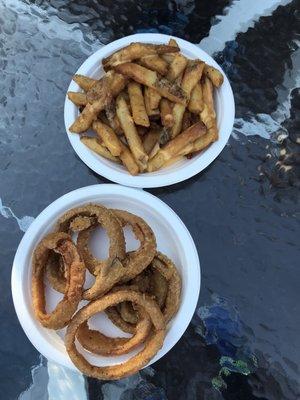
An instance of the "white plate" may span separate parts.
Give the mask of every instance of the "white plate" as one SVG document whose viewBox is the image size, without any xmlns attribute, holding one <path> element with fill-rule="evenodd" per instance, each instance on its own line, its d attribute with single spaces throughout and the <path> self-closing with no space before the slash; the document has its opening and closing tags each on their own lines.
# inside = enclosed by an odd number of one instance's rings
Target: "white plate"
<svg viewBox="0 0 300 400">
<path fill-rule="evenodd" d="M 183 283 L 181 305 L 179 311 L 168 327 L 168 331 L 162 348 L 155 357 L 151 360 L 150 364 L 162 357 L 172 348 L 184 333 L 192 317 L 196 307 L 200 289 L 200 266 L 196 248 L 191 236 L 183 223 L 170 207 L 154 196 L 141 190 L 110 184 L 101 184 L 82 188 L 71 192 L 59 198 L 46 208 L 34 221 L 23 237 L 16 253 L 13 265 L 11 282 L 14 305 L 21 325 L 29 339 L 39 352 L 48 358 L 66 367 L 76 369 L 66 353 L 63 340 L 64 330 L 57 332 L 42 327 L 34 316 L 31 297 L 31 259 L 34 248 L 44 235 L 52 230 L 54 224 L 58 217 L 71 208 L 88 203 L 96 203 L 103 204 L 112 208 L 118 208 L 130 211 L 144 218 L 152 228 L 156 236 L 159 249 L 173 260 L 178 268 L 181 275 Z M 83 351 L 86 358 L 97 365 L 108 365 L 117 364 L 128 359 L 129 355 L 114 357 L 108 357 L 94 356 L 87 352 Z M 105 315 L 93 319 L 93 326 L 100 328 L 104 333 L 114 336 L 124 334 L 112 325 Z M 47 287 L 46 298 L 50 308 L 56 304 L 61 295 Z M 95 250 L 99 247 L 99 236 L 92 239 L 92 249 L 97 257 L 104 256 L 103 249 L 100 253 Z M 127 233 L 130 231 L 125 231 L 128 242 L 128 249 L 133 249 L 137 242 Z M 98 234 L 103 238 L 103 231 Z"/>
<path fill-rule="evenodd" d="M 68 129 L 74 121 L 78 115 L 78 107 L 73 104 L 66 96 L 64 111 L 64 117 L 67 134 L 73 148 L 82 161 L 94 171 L 112 181 L 129 186 L 146 188 L 166 186 L 183 181 L 195 175 L 207 167 L 221 152 L 229 139 L 233 126 L 235 110 L 234 99 L 230 84 L 224 72 L 218 64 L 206 53 L 197 46 L 179 38 L 175 38 L 179 45 L 182 53 L 190 59 L 194 59 L 198 58 L 215 67 L 221 71 L 224 76 L 224 84 L 216 91 L 215 98 L 215 105 L 217 117 L 217 123 L 219 131 L 219 140 L 195 157 L 189 160 L 187 159 L 155 172 L 141 174 L 137 176 L 131 176 L 123 166 L 112 162 L 98 155 L 90 150 L 81 142 L 78 134 L 71 133 Z M 167 43 L 172 36 L 148 33 L 150 34 L 139 34 L 128 36 L 113 42 L 103 47 L 88 58 L 75 73 L 97 78 L 104 74 L 101 64 L 102 59 L 108 56 L 117 50 L 133 42 L 141 42 L 158 44 L 161 43 Z M 77 92 L 81 90 L 75 82 L 71 81 L 68 91 L 73 91 Z"/>
</svg>

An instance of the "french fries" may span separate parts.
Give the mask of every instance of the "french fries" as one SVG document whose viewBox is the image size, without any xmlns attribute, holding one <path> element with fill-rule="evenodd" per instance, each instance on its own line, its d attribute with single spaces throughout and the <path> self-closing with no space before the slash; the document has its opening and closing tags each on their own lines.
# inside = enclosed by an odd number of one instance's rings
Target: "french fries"
<svg viewBox="0 0 300 400">
<path fill-rule="evenodd" d="M 168 99 L 162 98 L 160 104 L 160 112 L 162 125 L 166 127 L 166 128 L 170 128 L 173 126 L 174 122 L 174 118 L 172 112 L 172 104 Z"/>
<path fill-rule="evenodd" d="M 119 50 L 110 56 L 106 58 L 102 61 L 104 68 L 112 67 L 122 63 L 130 62 L 136 59 L 142 58 L 146 56 L 153 55 L 176 52 L 180 50 L 176 47 L 165 45 L 153 45 L 137 43 L 131 43 L 130 45 Z"/>
<path fill-rule="evenodd" d="M 122 150 L 121 146 L 120 141 L 114 131 L 107 125 L 98 120 L 97 120 L 93 122 L 93 129 L 96 133 L 98 137 L 102 139 L 103 143 L 108 149 L 114 157 L 115 156 L 120 156 Z"/>
<path fill-rule="evenodd" d="M 171 38 L 168 44 L 159 45 L 139 43 L 133 43 L 102 60 L 103 67 L 106 72 L 99 80 L 75 74 L 73 78 L 83 91 L 67 93 L 68 99 L 79 107 L 79 115 L 69 128 L 70 132 L 81 133 L 91 129 L 95 136 L 82 136 L 80 139 L 88 148 L 109 160 L 123 164 L 130 174 L 135 175 L 141 172 L 151 172 L 171 165 L 186 158 L 190 158 L 205 149 L 218 138 L 217 120 L 214 105 L 214 93 L 222 84 L 224 79 L 220 71 L 200 60 L 190 60 L 182 54 L 176 41 Z"/>
<path fill-rule="evenodd" d="M 141 87 L 141 85 L 135 82 L 130 82 L 128 85 L 128 92 L 131 106 L 133 121 L 138 125 L 149 127 L 150 125 L 149 119 L 145 108 L 145 104 L 143 95 Z"/>
<path fill-rule="evenodd" d="M 143 57 L 139 60 L 139 64 L 145 67 L 157 72 L 162 75 L 166 75 L 168 71 L 168 64 L 164 59 L 157 55 L 151 55 Z"/>
<path fill-rule="evenodd" d="M 106 147 L 102 145 L 96 137 L 83 136 L 82 135 L 80 139 L 82 143 L 83 143 L 90 149 L 96 153 L 101 156 L 117 163 L 120 163 L 120 160 L 116 157 L 114 157 Z"/>
<path fill-rule="evenodd" d="M 123 96 L 119 95 L 116 101 L 116 109 L 117 115 L 126 138 L 130 149 L 141 171 L 144 171 L 147 167 L 148 156 L 144 149 L 136 128 L 132 118 L 129 111 L 127 104 Z"/>
<path fill-rule="evenodd" d="M 190 61 L 186 69 L 182 79 L 181 87 L 189 98 L 193 89 L 197 83 L 201 78 L 204 67 L 204 63 L 198 60 Z M 180 133 L 182 129 L 182 120 L 185 109 L 185 105 L 176 103 L 173 109 L 174 124 L 173 124 L 171 136 L 174 137 Z"/>
<path fill-rule="evenodd" d="M 70 100 L 76 105 L 79 106 L 83 106 L 87 105 L 87 97 L 85 93 L 77 92 L 68 92 L 67 95 Z"/>
<path fill-rule="evenodd" d="M 224 80 L 223 76 L 220 71 L 213 67 L 208 65 L 205 65 L 204 70 L 204 74 L 210 79 L 214 86 L 218 88 L 222 85 Z"/>
<path fill-rule="evenodd" d="M 86 92 L 91 89 L 93 85 L 97 82 L 97 80 L 90 78 L 86 76 L 76 74 L 76 75 L 73 76 L 73 80 Z"/>
<path fill-rule="evenodd" d="M 195 124 L 163 146 L 153 158 L 149 160 L 148 167 L 148 171 L 150 172 L 154 171 L 158 169 L 170 159 L 182 154 L 179 153 L 182 149 L 192 143 L 201 136 L 203 136 L 207 131 L 205 126 L 202 122 L 198 122 L 200 123 Z"/>
<path fill-rule="evenodd" d="M 187 100 L 186 95 L 182 89 L 175 83 L 172 83 L 166 79 L 158 77 L 157 73 L 134 63 L 124 63 L 116 66 L 115 69 L 118 72 L 124 75 L 129 77 L 138 82 L 154 89 L 159 92 L 162 97 L 166 97 L 172 101 L 181 103 L 186 104 Z"/>
<path fill-rule="evenodd" d="M 189 111 L 193 113 L 198 114 L 202 111 L 203 107 L 203 103 L 202 88 L 200 83 L 198 82 L 194 88 L 191 93 L 190 100 L 188 106 Z"/>
</svg>

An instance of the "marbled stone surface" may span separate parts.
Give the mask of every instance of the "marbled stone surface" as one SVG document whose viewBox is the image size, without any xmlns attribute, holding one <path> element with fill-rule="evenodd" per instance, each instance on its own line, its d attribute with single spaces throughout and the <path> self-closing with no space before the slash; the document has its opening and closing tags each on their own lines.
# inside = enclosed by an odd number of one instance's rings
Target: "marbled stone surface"
<svg viewBox="0 0 300 400">
<path fill-rule="evenodd" d="M 299 377 L 300 278 L 299 265 L 300 101 L 300 53 L 299 49 L 300 1 L 244 0 L 112 1 L 54 0 L 44 1 L 0 0 L 0 261 L 0 333 L 0 398 L 29 400 L 48 399 L 163 400 L 167 399 L 294 400 L 300 398 Z M 115 39 L 137 32 L 161 32 L 187 39 L 211 53 L 225 70 L 233 88 L 236 102 L 236 118 L 233 133 L 228 144 L 215 162 L 202 173 L 185 182 L 169 187 L 148 190 L 173 208 L 190 230 L 199 252 L 202 270 L 202 286 L 197 311 L 186 333 L 174 348 L 160 361 L 132 377 L 116 382 L 86 381 L 41 358 L 24 334 L 15 314 L 10 291 L 10 277 L 12 261 L 20 239 L 34 217 L 59 196 L 79 187 L 107 181 L 91 172 L 75 155 L 65 133 L 63 119 L 64 96 L 72 75 L 86 58 L 99 47 Z"/>
</svg>

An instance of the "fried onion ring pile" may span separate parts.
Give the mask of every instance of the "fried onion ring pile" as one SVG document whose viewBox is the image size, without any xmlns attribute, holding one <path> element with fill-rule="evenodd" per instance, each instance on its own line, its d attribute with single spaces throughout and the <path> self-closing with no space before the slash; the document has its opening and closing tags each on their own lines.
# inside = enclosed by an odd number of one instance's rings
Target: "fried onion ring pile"
<svg viewBox="0 0 300 400">
<path fill-rule="evenodd" d="M 168 257 L 157 251 L 156 238 L 150 226 L 140 217 L 124 210 L 109 209 L 102 205 L 90 204 L 68 210 L 58 220 L 53 233 L 48 234 L 39 242 L 34 251 L 32 265 L 32 304 L 36 318 L 44 327 L 57 330 L 66 327 L 65 344 L 68 353 L 75 366 L 86 375 L 100 379 L 118 379 L 131 375 L 146 365 L 162 347 L 166 332 L 166 326 L 178 310 L 180 305 L 181 287 L 181 278 L 174 264 Z M 138 353 L 124 363 L 104 367 L 92 366 L 76 348 L 76 339 L 86 351 L 103 356 L 120 356 L 138 348 Z M 89 326 L 88 320 L 95 315 L 104 311 L 113 324 L 122 331 L 131 334 L 131 337 L 110 337 Z M 93 255 L 89 247 L 90 238 L 94 231 L 99 226 L 105 229 L 109 238 L 109 247 L 107 259 L 99 260 Z M 51 313 L 46 311 L 45 278 L 53 289 L 63 294 L 63 298 Z M 129 226 L 140 244 L 135 251 L 126 251 L 124 231 L 125 226 Z M 95 277 L 95 281 L 89 289 L 84 288 L 87 270 Z M 81 300 L 90 301 L 82 307 Z"/>
</svg>

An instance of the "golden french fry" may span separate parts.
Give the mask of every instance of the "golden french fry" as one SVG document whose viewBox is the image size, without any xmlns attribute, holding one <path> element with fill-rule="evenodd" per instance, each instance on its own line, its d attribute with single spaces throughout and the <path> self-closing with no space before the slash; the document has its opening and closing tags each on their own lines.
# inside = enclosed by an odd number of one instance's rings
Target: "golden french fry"
<svg viewBox="0 0 300 400">
<path fill-rule="evenodd" d="M 215 109 L 214 108 L 213 89 L 213 85 L 210 79 L 206 77 L 202 83 L 203 103 L 204 104 L 203 109 L 200 114 L 200 117 L 203 122 L 206 126 L 209 131 L 211 130 L 215 133 L 216 139 L 217 141 L 218 135 L 216 117 Z"/>
<path fill-rule="evenodd" d="M 130 45 L 123 48 L 117 51 L 110 56 L 102 60 L 102 62 L 105 68 L 112 67 L 122 63 L 129 62 L 141 58 L 145 56 L 176 52 L 180 50 L 176 47 L 165 45 L 156 45 L 137 43 L 131 43 Z"/>
<path fill-rule="evenodd" d="M 131 175 L 137 175 L 139 172 L 139 167 L 134 158 L 132 154 L 127 146 L 121 142 L 122 151 L 120 155 L 120 159 Z"/>
<path fill-rule="evenodd" d="M 169 70 L 167 75 L 166 78 L 172 82 L 176 80 L 185 69 L 187 65 L 188 61 L 186 57 L 179 53 L 175 54 L 173 59 L 169 67 Z"/>
<path fill-rule="evenodd" d="M 123 134 L 123 132 L 120 123 L 116 114 L 116 109 L 115 100 L 113 99 L 106 105 L 105 110 L 105 116 L 101 115 L 100 120 L 111 127 L 117 135 L 119 135 Z"/>
<path fill-rule="evenodd" d="M 153 91 L 153 89 L 149 87 L 145 86 L 144 91 L 144 99 L 145 107 L 147 114 L 150 117 L 157 116 L 159 115 L 159 111 L 156 107 L 156 109 L 152 109 L 151 106 L 151 98 Z"/>
<path fill-rule="evenodd" d="M 112 96 L 113 97 L 117 96 L 124 88 L 126 84 L 126 80 L 123 75 L 114 72 L 114 71 L 110 71 L 93 85 L 91 89 L 87 93 L 87 100 L 91 103 L 103 97 L 103 92 L 109 90 Z"/>
<path fill-rule="evenodd" d="M 181 87 L 189 98 L 193 89 L 197 83 L 200 79 L 202 75 L 204 67 L 204 63 L 198 60 L 194 60 L 189 62 L 185 70 L 182 81 Z M 186 106 L 176 103 L 173 109 L 174 125 L 173 124 L 171 136 L 174 137 L 180 133 L 182 129 L 182 120 Z"/>
<path fill-rule="evenodd" d="M 179 46 L 175 39 L 173 38 L 172 37 L 169 41 L 168 45 L 176 48 L 179 50 L 180 50 Z"/>
<path fill-rule="evenodd" d="M 204 74 L 210 79 L 214 86 L 218 88 L 223 84 L 224 78 L 221 72 L 215 68 L 206 64 L 204 68 Z"/>
<path fill-rule="evenodd" d="M 116 109 L 117 115 L 126 138 L 130 149 L 141 171 L 145 170 L 147 166 L 148 156 L 145 151 L 142 144 L 141 140 L 136 129 L 135 125 L 131 116 L 126 102 L 122 95 L 118 95 L 116 102 Z"/>
<path fill-rule="evenodd" d="M 186 158 L 185 157 L 180 155 L 178 156 L 177 156 L 173 158 L 172 158 L 165 162 L 165 164 L 163 164 L 162 168 L 165 168 L 170 166 L 180 161 L 182 161 Z"/>
<path fill-rule="evenodd" d="M 191 143 L 195 142 L 195 140 L 204 135 L 207 131 L 205 126 L 202 122 L 198 122 L 180 134 L 170 141 L 158 151 L 158 152 L 153 158 L 149 160 L 148 165 L 148 171 L 151 172 L 156 170 L 160 168 L 164 163 L 170 159 L 176 157 L 174 156 L 181 155 L 180 151 Z"/>
<path fill-rule="evenodd" d="M 83 136 L 82 135 L 80 139 L 82 143 L 83 143 L 90 149 L 95 152 L 101 156 L 106 158 L 117 163 L 120 163 L 120 160 L 116 157 L 113 156 L 106 147 L 102 145 L 96 137 Z"/>
<path fill-rule="evenodd" d="M 121 146 L 120 141 L 114 131 L 107 125 L 98 120 L 96 120 L 95 122 L 94 120 L 92 127 L 93 129 L 96 133 L 98 137 L 102 139 L 104 145 L 106 146 L 113 156 L 120 156 L 122 150 Z"/>
<path fill-rule="evenodd" d="M 156 72 L 143 67 L 137 64 L 133 63 L 124 63 L 116 66 L 115 69 L 118 72 L 124 75 L 129 77 L 138 82 L 154 89 L 162 96 L 167 98 L 174 102 L 178 102 L 183 104 L 187 104 L 187 98 L 185 93 L 176 83 L 172 83 L 164 78 L 159 78 Z"/>
<path fill-rule="evenodd" d="M 162 125 L 168 128 L 172 127 L 174 123 L 174 118 L 172 112 L 172 104 L 168 99 L 162 98 L 160 102 L 160 109 L 161 119 Z"/>
<path fill-rule="evenodd" d="M 160 135 L 160 132 L 157 130 L 151 130 L 144 136 L 143 140 L 143 144 L 144 148 L 148 155 L 149 155 L 156 143 L 158 143 Z"/>
<path fill-rule="evenodd" d="M 161 96 L 155 89 L 149 88 L 149 104 L 152 110 L 154 110 L 158 109 L 161 98 Z"/>
<path fill-rule="evenodd" d="M 73 80 L 86 92 L 92 88 L 92 87 L 98 80 L 87 77 L 87 76 L 77 74 L 73 76 Z"/>
<path fill-rule="evenodd" d="M 154 146 L 149 155 L 149 159 L 153 158 L 158 152 L 160 149 L 160 145 L 158 141 Z"/>
<path fill-rule="evenodd" d="M 84 106 L 86 105 L 88 101 L 87 102 L 87 97 L 85 93 L 79 92 L 68 92 L 67 95 L 70 101 L 71 100 L 75 105 L 80 106 Z"/>
<path fill-rule="evenodd" d="M 180 151 L 180 155 L 184 156 L 195 152 L 198 152 L 204 149 L 210 145 L 210 144 L 216 140 L 216 136 L 214 131 L 215 130 L 212 129 L 208 130 L 206 134 L 202 136 L 195 140 L 195 142 L 191 143 L 186 146 Z"/>
<path fill-rule="evenodd" d="M 202 111 L 203 107 L 203 103 L 202 88 L 200 83 L 198 82 L 194 88 L 191 93 L 190 100 L 188 106 L 189 111 L 193 113 L 199 114 Z"/>
<path fill-rule="evenodd" d="M 157 72 L 162 75 L 165 75 L 168 71 L 168 64 L 164 59 L 157 55 L 151 55 L 143 57 L 139 60 L 139 64 L 145 67 Z"/>
<path fill-rule="evenodd" d="M 149 128 L 150 124 L 149 120 L 145 107 L 144 99 L 140 83 L 130 82 L 128 85 L 128 92 L 131 106 L 132 114 L 134 122 L 138 125 L 141 125 Z"/>
<path fill-rule="evenodd" d="M 175 54 L 178 54 L 176 53 L 165 53 L 167 54 L 163 54 L 162 53 L 161 58 L 169 64 L 171 64 L 175 56 Z"/>
</svg>

